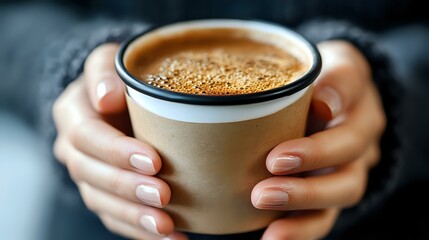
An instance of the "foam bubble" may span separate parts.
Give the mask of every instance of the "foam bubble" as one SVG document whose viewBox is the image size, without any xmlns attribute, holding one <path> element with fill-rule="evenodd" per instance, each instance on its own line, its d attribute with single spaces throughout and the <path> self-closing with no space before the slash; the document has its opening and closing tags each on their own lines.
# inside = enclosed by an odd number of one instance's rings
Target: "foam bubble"
<svg viewBox="0 0 429 240">
<path fill-rule="evenodd" d="M 202 51 L 189 51 L 179 52 L 168 57 L 161 61 L 157 70 L 151 74 L 142 74 L 141 79 L 153 86 L 172 91 L 193 94 L 220 95 L 244 94 L 264 91 L 283 86 L 294 80 L 301 71 L 302 65 L 299 61 L 291 56 L 284 57 L 284 54 L 279 54 L 275 52 L 268 52 L 256 54 L 252 54 L 248 52 L 238 53 L 233 53 L 221 48 Z"/>
</svg>

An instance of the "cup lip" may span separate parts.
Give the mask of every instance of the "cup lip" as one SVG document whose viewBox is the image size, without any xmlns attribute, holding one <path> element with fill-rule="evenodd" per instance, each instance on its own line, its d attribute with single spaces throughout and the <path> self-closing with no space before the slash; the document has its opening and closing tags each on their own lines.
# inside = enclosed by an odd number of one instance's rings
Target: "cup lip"
<svg viewBox="0 0 429 240">
<path fill-rule="evenodd" d="M 115 69 L 122 80 L 127 86 L 132 88 L 141 93 L 155 98 L 172 102 L 196 105 L 236 105 L 258 103 L 272 100 L 291 95 L 307 87 L 313 83 L 320 73 L 322 64 L 321 56 L 316 46 L 305 37 L 293 30 L 280 24 L 259 20 L 253 20 L 231 19 L 205 19 L 176 22 L 177 23 L 186 23 L 223 20 L 240 21 L 248 23 L 261 23 L 276 26 L 290 33 L 301 40 L 307 46 L 311 53 L 313 59 L 313 63 L 309 70 L 301 77 L 286 85 L 268 90 L 254 93 L 230 95 L 201 95 L 176 92 L 163 89 L 152 86 L 134 77 L 126 68 L 123 59 L 127 47 L 137 39 L 142 36 L 160 28 L 170 26 L 171 24 L 162 24 L 153 26 L 145 30 L 131 36 L 122 42 L 115 57 Z"/>
</svg>

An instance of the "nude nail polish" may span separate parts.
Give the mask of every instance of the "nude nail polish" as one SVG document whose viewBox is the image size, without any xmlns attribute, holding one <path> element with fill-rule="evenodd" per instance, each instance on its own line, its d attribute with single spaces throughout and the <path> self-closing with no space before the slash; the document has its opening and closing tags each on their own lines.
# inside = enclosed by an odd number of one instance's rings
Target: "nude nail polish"
<svg viewBox="0 0 429 240">
<path fill-rule="evenodd" d="M 140 223 L 143 228 L 148 231 L 154 234 L 161 235 L 159 232 L 157 228 L 157 224 L 155 218 L 152 216 L 147 215 L 143 215 L 140 219 Z"/>
<path fill-rule="evenodd" d="M 158 207 L 162 207 L 162 205 L 159 191 L 157 188 L 150 186 L 145 185 L 141 185 L 137 187 L 136 191 L 136 195 L 139 200 L 148 205 Z"/>
<path fill-rule="evenodd" d="M 296 156 L 288 155 L 280 155 L 276 157 L 275 157 L 271 168 L 271 172 L 273 173 L 280 174 L 300 167 L 302 162 L 300 158 Z"/>
<path fill-rule="evenodd" d="M 153 175 L 157 173 L 156 172 L 152 159 L 150 159 L 147 155 L 143 154 L 133 154 L 130 158 L 130 165 L 140 170 L 144 173 L 149 175 Z"/>
<path fill-rule="evenodd" d="M 258 208 L 267 209 L 277 209 L 282 207 L 286 205 L 288 201 L 288 194 L 284 191 L 280 189 L 276 188 L 265 188 L 267 189 L 263 189 L 257 201 L 256 205 Z"/>
</svg>

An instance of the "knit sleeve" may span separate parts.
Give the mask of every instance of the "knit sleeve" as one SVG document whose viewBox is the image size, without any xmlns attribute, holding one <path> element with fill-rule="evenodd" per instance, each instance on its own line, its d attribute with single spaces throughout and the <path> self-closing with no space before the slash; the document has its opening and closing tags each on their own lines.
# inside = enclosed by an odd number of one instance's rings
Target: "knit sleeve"
<svg viewBox="0 0 429 240">
<path fill-rule="evenodd" d="M 400 139 L 398 135 L 400 102 L 398 96 L 401 96 L 401 86 L 392 67 L 388 54 L 378 40 L 376 35 L 351 24 L 347 22 L 327 20 L 313 20 L 300 26 L 298 30 L 312 42 L 317 43 L 328 40 L 344 40 L 348 41 L 358 48 L 366 58 L 372 70 L 372 78 L 376 85 L 380 94 L 387 119 L 387 125 L 381 140 L 381 159 L 378 165 L 370 171 L 367 190 L 361 202 L 354 207 L 343 210 L 333 230 L 332 235 L 339 234 L 346 229 L 374 211 L 376 211 L 392 193 L 398 182 L 400 167 L 401 165 L 399 155 L 400 143 Z"/>
<path fill-rule="evenodd" d="M 52 145 L 56 136 L 56 129 L 52 117 L 52 106 L 57 97 L 62 93 L 64 89 L 82 73 L 85 60 L 92 50 L 103 43 L 112 42 L 120 42 L 130 36 L 147 28 L 148 24 L 125 22 L 117 22 L 105 19 L 93 19 L 95 20 L 82 21 L 71 28 L 63 31 L 51 39 L 53 39 L 47 46 L 41 57 L 43 64 L 41 68 L 40 85 L 38 101 L 39 101 L 38 122 L 38 126 L 47 141 Z M 65 168 L 56 161 L 53 161 L 61 178 L 68 183 L 72 183 Z"/>
</svg>

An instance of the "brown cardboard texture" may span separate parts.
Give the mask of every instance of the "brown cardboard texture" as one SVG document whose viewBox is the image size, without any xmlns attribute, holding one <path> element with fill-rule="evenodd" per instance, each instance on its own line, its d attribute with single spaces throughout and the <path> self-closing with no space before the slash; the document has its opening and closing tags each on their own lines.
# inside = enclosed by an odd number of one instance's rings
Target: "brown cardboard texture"
<svg viewBox="0 0 429 240">
<path fill-rule="evenodd" d="M 265 164 L 267 154 L 279 143 L 304 136 L 312 89 L 311 87 L 300 99 L 284 109 L 268 116 L 246 121 L 226 123 L 195 123 L 183 122 L 164 118 L 147 111 L 138 105 L 127 95 L 127 102 L 134 133 L 136 138 L 147 143 L 155 148 L 162 158 L 162 169 L 157 176 L 166 181 L 170 187 L 172 192 L 171 201 L 165 209 L 173 218 L 176 228 L 183 231 L 212 234 L 225 234 L 252 231 L 265 227 L 271 222 L 285 213 L 281 211 L 259 210 L 252 205 L 250 196 L 253 188 L 259 181 L 273 176 L 268 171 Z"/>
</svg>

